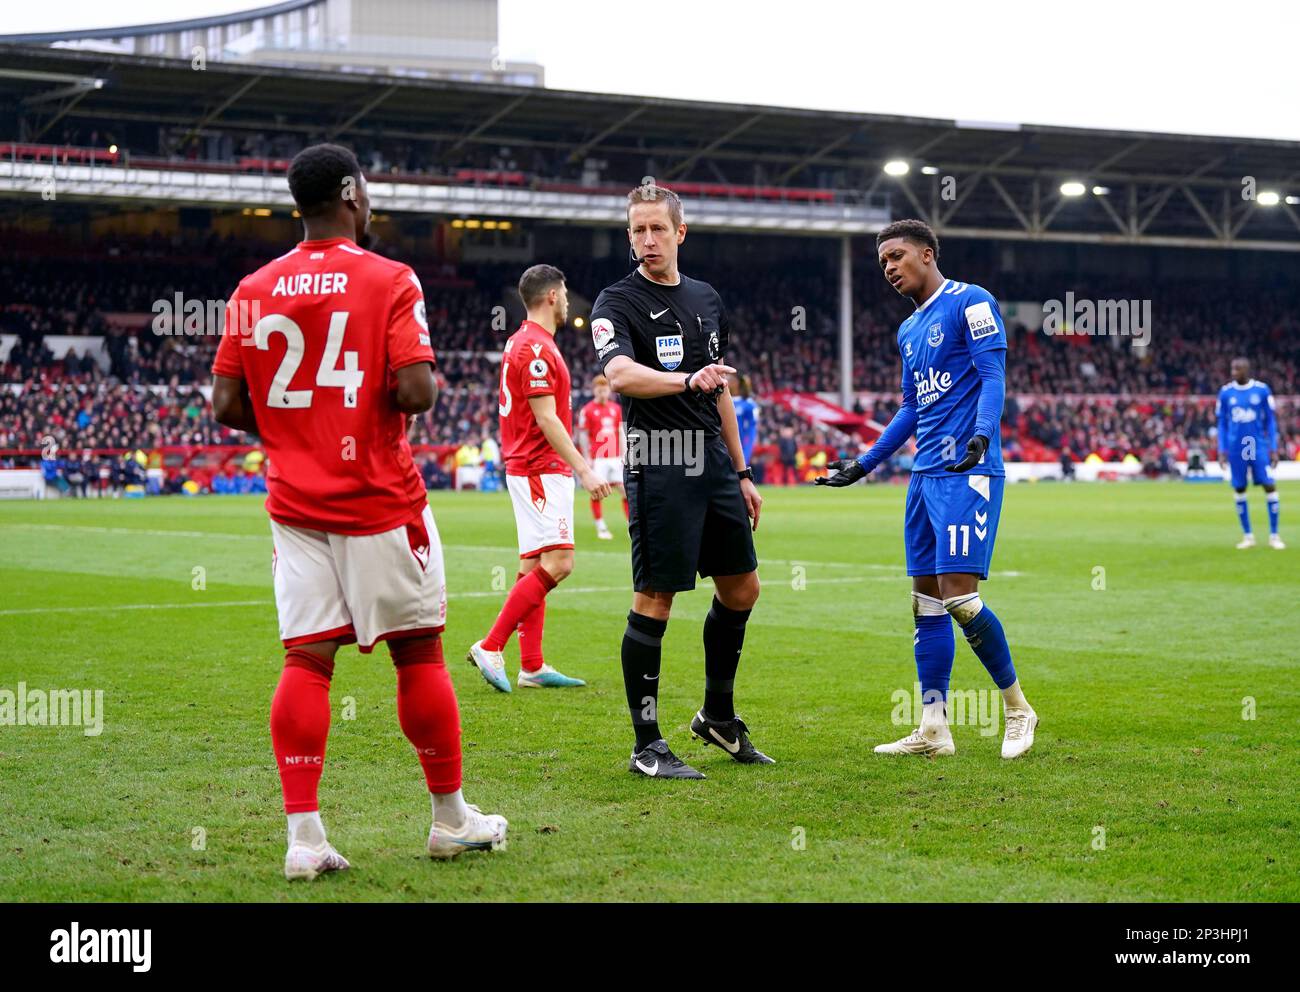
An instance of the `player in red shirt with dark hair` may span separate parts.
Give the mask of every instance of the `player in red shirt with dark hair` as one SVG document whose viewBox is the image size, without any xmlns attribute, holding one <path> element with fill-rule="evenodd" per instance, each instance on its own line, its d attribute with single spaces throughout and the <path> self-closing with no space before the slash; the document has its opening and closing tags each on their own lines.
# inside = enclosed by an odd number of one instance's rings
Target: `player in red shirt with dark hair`
<svg viewBox="0 0 1300 992">
<path fill-rule="evenodd" d="M 622 406 L 612 399 L 608 379 L 601 373 L 592 378 L 593 400 L 582 407 L 579 416 L 579 423 L 584 441 L 584 453 L 599 479 L 623 492 L 622 424 Z M 591 511 L 596 524 L 598 539 L 612 540 L 612 534 L 603 518 L 601 501 L 593 497 L 591 501 Z M 629 518 L 629 505 L 625 493 L 622 500 L 625 519 Z"/>
<path fill-rule="evenodd" d="M 338 145 L 307 147 L 292 161 L 287 180 L 304 223 L 305 241 L 243 280 L 227 306 L 225 327 L 214 364 L 213 413 L 219 423 L 260 436 L 269 458 L 267 510 L 272 520 L 274 589 L 286 661 L 271 706 L 270 728 L 288 816 L 287 879 L 309 879 L 350 865 L 328 842 L 318 811 L 317 795 L 330 721 L 329 687 L 338 646 L 355 642 L 364 654 L 386 640 L 397 671 L 397 709 L 400 725 L 417 752 L 432 797 L 433 823 L 426 850 L 445 860 L 471 848 L 495 849 L 504 846 L 507 822 L 463 802 L 458 707 L 441 649 L 447 601 L 440 540 L 406 436 L 406 417 L 430 410 L 435 402 L 434 363 L 420 283 L 410 268 L 357 247 L 367 239 L 370 208 L 366 183 L 353 153 Z"/>
<path fill-rule="evenodd" d="M 507 342 L 502 355 L 499 408 L 506 481 L 515 511 L 520 562 L 518 578 L 487 637 L 469 647 L 468 657 L 490 685 L 502 692 L 511 692 L 502 652 L 513 631 L 519 630 L 521 663 L 518 686 L 549 688 L 583 686 L 583 680 L 565 676 L 543 661 L 542 640 L 546 594 L 573 571 L 574 559 L 573 526 L 574 474 L 595 501 L 610 493 L 610 486 L 598 478 L 572 440 L 571 384 L 569 370 L 555 343 L 555 332 L 567 319 L 567 289 L 562 271 L 544 263 L 527 269 L 519 281 L 519 292 L 528 316 Z"/>
</svg>

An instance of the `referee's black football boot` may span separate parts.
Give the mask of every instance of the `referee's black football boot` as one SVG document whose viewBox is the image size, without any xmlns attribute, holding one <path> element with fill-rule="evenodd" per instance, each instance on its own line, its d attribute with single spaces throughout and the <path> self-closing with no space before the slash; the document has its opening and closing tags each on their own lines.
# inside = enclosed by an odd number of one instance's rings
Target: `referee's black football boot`
<svg viewBox="0 0 1300 992">
<path fill-rule="evenodd" d="M 749 739 L 747 726 L 739 716 L 727 721 L 716 721 L 709 718 L 701 708 L 692 720 L 690 727 L 691 733 L 706 744 L 720 747 L 736 761 L 745 764 L 775 764 L 774 760 L 756 749 Z"/>
<path fill-rule="evenodd" d="M 704 775 L 675 756 L 669 748 L 665 740 L 661 738 L 632 753 L 629 765 L 629 772 L 647 777 L 690 779 L 705 779 Z"/>
</svg>

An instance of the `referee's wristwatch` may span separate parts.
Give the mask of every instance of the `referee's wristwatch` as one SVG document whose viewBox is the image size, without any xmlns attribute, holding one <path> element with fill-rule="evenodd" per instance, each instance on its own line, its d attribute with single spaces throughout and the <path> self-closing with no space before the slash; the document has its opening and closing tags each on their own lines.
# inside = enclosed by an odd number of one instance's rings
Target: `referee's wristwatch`
<svg viewBox="0 0 1300 992">
<path fill-rule="evenodd" d="M 737 470 L 737 476 L 739 480 L 746 480 L 753 481 L 754 477 L 752 467 L 747 465 L 743 470 Z"/>
</svg>

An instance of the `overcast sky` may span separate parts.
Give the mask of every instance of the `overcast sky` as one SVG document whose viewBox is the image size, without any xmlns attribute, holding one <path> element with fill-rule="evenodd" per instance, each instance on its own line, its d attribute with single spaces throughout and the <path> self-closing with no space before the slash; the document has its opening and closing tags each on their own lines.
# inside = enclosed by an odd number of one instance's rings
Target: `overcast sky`
<svg viewBox="0 0 1300 992">
<path fill-rule="evenodd" d="M 1300 1 L 1252 0 L 1236 3 L 1093 0 L 1073 4 L 1011 0 L 878 4 L 856 0 L 657 0 L 652 4 L 597 0 L 499 0 L 501 57 L 544 64 L 549 87 L 955 119 L 1300 140 Z M 0 32 L 44 31 L 168 20 L 264 6 L 269 0 L 58 0 L 22 5 L 5 0 Z"/>
</svg>

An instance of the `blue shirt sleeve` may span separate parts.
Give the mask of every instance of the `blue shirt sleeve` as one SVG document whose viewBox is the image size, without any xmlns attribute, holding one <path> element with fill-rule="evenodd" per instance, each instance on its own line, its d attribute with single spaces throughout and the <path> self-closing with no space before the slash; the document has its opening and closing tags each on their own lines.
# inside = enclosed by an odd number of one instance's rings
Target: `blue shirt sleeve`
<svg viewBox="0 0 1300 992">
<path fill-rule="evenodd" d="M 1216 402 L 1217 426 L 1218 431 L 1216 441 L 1220 460 L 1226 460 L 1226 447 L 1228 436 L 1228 422 L 1224 400 L 1224 391 L 1221 390 Z"/>
<path fill-rule="evenodd" d="M 1008 345 L 1005 325 L 996 299 L 984 288 L 972 285 L 963 297 L 962 331 L 973 364 L 981 380 L 981 390 L 976 412 L 975 433 L 988 439 L 990 446 L 1001 443 L 999 425 L 1005 401 L 1006 353 Z"/>
<path fill-rule="evenodd" d="M 1007 349 L 1008 343 L 1004 321 L 995 298 L 983 288 L 972 285 L 962 297 L 963 313 L 961 324 L 967 347 L 973 358 L 982 353 Z"/>
<path fill-rule="evenodd" d="M 999 425 L 1005 401 L 1005 369 L 1006 349 L 984 349 L 972 354 L 972 359 L 981 381 L 981 390 L 977 406 L 975 433 L 988 439 L 990 446 L 1001 443 Z"/>
<path fill-rule="evenodd" d="M 1261 404 L 1267 421 L 1267 429 L 1270 442 L 1270 451 L 1277 451 L 1279 446 L 1278 428 L 1273 395 L 1270 388 L 1265 387 L 1265 402 Z"/>
<path fill-rule="evenodd" d="M 917 424 L 917 412 L 915 387 L 904 364 L 902 384 L 903 403 L 881 435 L 866 453 L 857 459 L 861 467 L 869 473 L 901 447 L 912 436 Z"/>
</svg>

